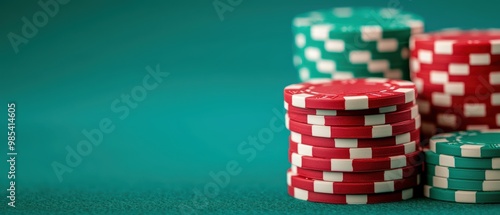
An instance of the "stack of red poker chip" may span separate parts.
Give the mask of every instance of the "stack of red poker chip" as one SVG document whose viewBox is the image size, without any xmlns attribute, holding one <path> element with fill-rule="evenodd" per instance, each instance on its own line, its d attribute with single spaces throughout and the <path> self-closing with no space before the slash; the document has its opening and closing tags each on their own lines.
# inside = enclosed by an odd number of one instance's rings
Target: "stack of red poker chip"
<svg viewBox="0 0 500 215">
<path fill-rule="evenodd" d="M 368 78 L 364 79 L 332 80 L 319 80 L 287 86 L 284 91 L 286 115 L 286 126 L 291 132 L 289 140 L 289 160 L 293 166 L 287 172 L 288 194 L 298 199 L 317 202 L 340 204 L 365 204 L 406 200 L 418 193 L 414 191 L 420 183 L 421 166 L 423 159 L 420 147 L 420 116 L 415 102 L 416 96 L 416 87 L 412 82 L 377 78 Z"/>
<path fill-rule="evenodd" d="M 454 30 L 447 30 L 428 34 L 415 35 L 410 39 L 411 65 L 411 72 L 412 80 L 416 83 L 419 95 L 418 105 L 422 118 L 422 133 L 428 136 L 441 132 L 448 132 L 458 130 L 470 130 L 496 128 L 500 128 L 500 30 L 472 30 L 468 31 Z"/>
</svg>

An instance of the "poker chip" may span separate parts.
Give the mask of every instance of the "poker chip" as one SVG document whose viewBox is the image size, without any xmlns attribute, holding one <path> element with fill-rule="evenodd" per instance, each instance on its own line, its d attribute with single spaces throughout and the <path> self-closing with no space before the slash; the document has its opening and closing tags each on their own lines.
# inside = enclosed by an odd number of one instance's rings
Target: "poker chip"
<svg viewBox="0 0 500 215">
<path fill-rule="evenodd" d="M 438 154 L 444 154 L 462 157 L 491 158 L 498 157 L 500 158 L 500 130 L 485 130 L 483 131 L 465 131 L 439 134 L 431 138 L 429 142 L 430 150 Z"/>
<path fill-rule="evenodd" d="M 381 77 L 395 79 L 404 79 L 409 80 L 409 67 L 407 66 L 409 54 L 409 39 L 411 35 L 423 32 L 424 25 L 421 17 L 414 14 L 391 8 L 335 8 L 308 12 L 296 16 L 292 23 L 295 45 L 294 63 L 302 81 L 312 80 L 320 78 L 339 79 L 367 77 Z"/>
<path fill-rule="evenodd" d="M 416 58 L 419 62 L 423 64 L 444 63 L 455 63 L 473 65 L 491 65 L 500 64 L 500 54 L 495 55 L 488 53 L 475 53 L 460 55 L 438 54 L 434 53 L 433 51 L 429 50 L 419 49 L 421 50 L 411 52 L 409 56 Z"/>
<path fill-rule="evenodd" d="M 388 106 L 378 108 L 358 110 L 338 110 L 316 109 L 299 108 L 290 105 L 286 102 L 284 102 L 284 106 L 288 113 L 292 113 L 306 115 L 330 116 L 350 116 L 365 115 L 382 114 L 403 111 L 408 110 L 412 108 L 417 103 L 414 101 L 405 104 Z"/>
<path fill-rule="evenodd" d="M 492 158 L 472 158 L 452 156 L 450 155 L 437 154 L 432 151 L 428 149 L 424 149 L 427 164 L 428 163 L 448 167 L 464 168 L 469 169 L 500 169 L 500 157 Z"/>
<path fill-rule="evenodd" d="M 479 191 L 472 191 L 456 190 L 444 189 L 431 186 L 427 185 L 424 185 L 424 196 L 434 199 L 438 200 L 454 202 L 465 203 L 500 203 L 500 192 L 496 191 L 483 192 Z"/>
<path fill-rule="evenodd" d="M 394 136 L 400 134 L 406 133 L 420 128 L 420 116 L 418 116 L 413 119 L 395 123 L 393 124 L 386 124 L 370 126 L 351 126 L 347 127 L 341 126 L 334 126 L 312 125 L 298 122 L 291 120 L 287 116 L 285 117 L 286 127 L 290 130 L 299 133 L 317 137 L 336 138 L 376 138 Z"/>
<path fill-rule="evenodd" d="M 446 178 L 435 176 L 428 174 L 427 177 L 427 184 L 434 187 L 438 188 L 447 189 L 457 190 L 478 191 L 500 191 L 500 180 L 468 180 L 458 179 Z"/>
<path fill-rule="evenodd" d="M 365 79 L 335 80 L 330 81 L 326 80 L 289 85 L 285 88 L 284 93 L 285 101 L 293 106 L 301 108 L 335 109 L 342 110 L 355 110 L 377 108 L 394 105 L 403 104 L 411 102 L 416 98 L 415 93 L 415 86 L 412 82 L 391 80 L 378 78 L 367 78 Z"/>
<path fill-rule="evenodd" d="M 291 141 L 289 149 L 291 152 L 306 156 L 310 156 L 320 158 L 339 158 L 344 159 L 367 158 L 388 157 L 392 156 L 408 154 L 415 152 L 418 148 L 418 144 L 415 142 L 411 142 L 399 145 L 393 146 L 382 147 L 364 148 L 329 148 L 319 147 L 301 144 Z"/>
<path fill-rule="evenodd" d="M 423 162 L 423 156 L 420 151 L 417 151 L 409 154 L 388 157 L 365 159 L 329 159 L 306 156 L 291 152 L 289 152 L 289 161 L 295 166 L 314 170 L 327 171 L 356 172 L 380 171 L 418 165 Z"/>
<path fill-rule="evenodd" d="M 323 203 L 338 204 L 369 204 L 391 202 L 406 200 L 413 198 L 416 193 L 416 189 L 412 188 L 394 192 L 375 194 L 356 195 L 334 194 L 330 194 L 313 192 L 291 186 L 289 184 L 288 189 L 289 195 L 297 199 L 306 201 Z"/>
<path fill-rule="evenodd" d="M 316 125 L 339 126 L 363 126 L 376 125 L 387 124 L 414 119 L 418 114 L 418 106 L 416 105 L 411 108 L 411 109 L 395 112 L 384 114 L 364 115 L 352 116 L 333 116 L 311 115 L 307 115 L 297 114 L 289 112 L 288 116 L 291 120 L 303 123 L 311 124 Z"/>
<path fill-rule="evenodd" d="M 410 48 L 413 50 L 429 50 L 436 54 L 449 55 L 464 55 L 476 53 L 500 54 L 500 30 L 496 29 L 476 30 L 470 30 L 466 31 L 457 29 L 451 29 L 427 34 L 413 35 L 410 40 Z"/>
<path fill-rule="evenodd" d="M 420 175 L 418 175 L 407 178 L 396 180 L 389 181 L 369 182 L 359 182 L 355 183 L 345 182 L 335 182 L 325 181 L 313 179 L 309 179 L 298 175 L 290 170 L 287 173 L 287 179 L 288 185 L 305 190 L 310 191 L 317 193 L 340 194 L 366 194 L 385 193 L 392 192 L 409 188 L 414 187 L 420 184 Z"/>
<path fill-rule="evenodd" d="M 360 138 L 326 138 L 316 137 L 295 132 L 291 131 L 290 137 L 290 141 L 297 143 L 302 144 L 313 146 L 331 148 L 360 148 L 375 147 L 394 146 L 404 144 L 409 142 L 413 142 L 420 143 L 420 131 L 421 130 L 417 129 L 412 131 L 398 135 L 394 136 L 379 138 L 371 139 L 373 138 L 358 139 Z"/>
<path fill-rule="evenodd" d="M 427 164 L 426 167 L 427 174 L 436 176 L 444 178 L 463 179 L 468 180 L 489 180 L 487 181 L 496 180 L 500 180 L 500 170 L 494 170 L 472 169 L 467 169 L 447 167 L 437 165 Z"/>
<path fill-rule="evenodd" d="M 291 169 L 293 173 L 301 176 L 307 178 L 335 182 L 349 182 L 353 183 L 362 182 L 370 182 L 389 181 L 412 177 L 422 173 L 422 166 L 419 165 L 415 166 L 408 166 L 401 168 L 386 170 L 382 171 L 366 172 L 343 172 L 321 171 L 306 169 L 302 168 L 292 165 Z"/>
<path fill-rule="evenodd" d="M 411 78 L 415 83 L 419 99 L 419 110 L 426 124 L 422 123 L 422 130 L 428 138 L 438 132 L 500 128 L 500 29 L 470 30 L 451 29 L 426 34 L 412 35 L 410 42 L 410 64 Z"/>
</svg>

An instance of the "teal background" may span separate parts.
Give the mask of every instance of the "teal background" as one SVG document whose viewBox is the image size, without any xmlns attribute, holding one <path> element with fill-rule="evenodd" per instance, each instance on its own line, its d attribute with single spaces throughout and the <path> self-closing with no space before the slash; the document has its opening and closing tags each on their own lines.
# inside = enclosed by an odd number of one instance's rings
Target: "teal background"
<svg viewBox="0 0 500 215">
<path fill-rule="evenodd" d="M 282 88 L 299 80 L 292 64 L 292 35 L 289 24 L 295 14 L 321 8 L 341 6 L 396 6 L 421 15 L 426 19 L 426 30 L 435 30 L 447 27 L 478 28 L 499 27 L 497 7 L 488 7 L 493 1 L 316 1 L 280 1 L 244 0 L 220 19 L 210 1 L 73 1 L 61 7 L 27 44 L 21 44 L 16 55 L 6 35 L 10 32 L 21 34 L 22 17 L 32 18 L 41 9 L 35 1 L 2 1 L 0 7 L 0 107 L 0 111 L 7 112 L 6 102 L 17 102 L 17 200 L 15 209 L 7 208 L 7 198 L 1 198 L 0 214 L 101 213 L 132 214 L 193 212 L 198 214 L 223 213 L 233 214 L 244 213 L 373 213 L 400 212 L 426 213 L 469 212 L 486 213 L 499 212 L 499 205 L 465 205 L 418 199 L 400 203 L 359 206 L 347 206 L 315 204 L 294 200 L 286 195 L 285 173 L 287 168 L 287 130 L 282 129 L 272 133 L 269 141 L 253 151 L 256 157 L 251 157 L 246 144 L 244 153 L 238 149 L 243 142 L 266 131 L 273 121 L 282 126 Z M 66 146 L 74 147 L 85 138 L 81 131 L 96 129 L 103 118 L 109 118 L 115 127 L 114 131 L 104 135 L 102 143 L 94 148 L 71 173 L 64 174 L 61 183 L 50 165 L 54 162 L 65 163 Z M 130 114 L 122 120 L 110 107 L 113 101 L 132 91 L 148 73 L 145 68 L 158 66 L 169 75 L 134 108 L 130 108 Z M 202 190 L 213 181 L 209 173 L 223 171 L 229 161 L 238 162 L 241 172 L 231 177 L 227 187 L 221 188 L 216 197 L 193 201 L 195 190 Z M 2 161 L 0 169 L 2 195 L 6 195 L 8 164 Z M 1 153 L 5 155 L 7 144 L 2 140 Z M 0 138 L 6 141 L 6 132 L 1 132 Z"/>
</svg>

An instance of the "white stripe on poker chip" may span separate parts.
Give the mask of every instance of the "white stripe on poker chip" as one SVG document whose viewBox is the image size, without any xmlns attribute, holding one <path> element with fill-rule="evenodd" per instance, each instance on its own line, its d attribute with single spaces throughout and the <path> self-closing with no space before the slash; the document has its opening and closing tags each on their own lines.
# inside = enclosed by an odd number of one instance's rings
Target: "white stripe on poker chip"
<svg viewBox="0 0 500 215">
<path fill-rule="evenodd" d="M 454 41 L 452 40 L 438 40 L 434 42 L 434 52 L 437 54 L 449 54 L 447 55 L 453 54 L 453 47 Z"/>
<path fill-rule="evenodd" d="M 292 182 L 291 184 L 291 177 L 292 175 L 296 175 L 296 172 L 287 172 L 287 185 L 291 186 Z"/>
<path fill-rule="evenodd" d="M 325 117 L 320 115 L 307 115 L 307 123 L 310 124 L 321 125 L 325 125 Z"/>
<path fill-rule="evenodd" d="M 455 167 L 455 160 L 453 156 L 446 155 L 440 154 L 439 157 L 439 165 L 443 166 L 454 167 Z"/>
<path fill-rule="evenodd" d="M 306 40 L 305 35 L 301 33 L 300 33 L 296 35 L 295 38 L 295 43 L 297 47 L 302 48 L 305 46 Z"/>
<path fill-rule="evenodd" d="M 337 111 L 335 110 L 325 110 L 317 109 L 316 112 L 317 115 L 329 115 L 333 116 L 337 115 Z"/>
<path fill-rule="evenodd" d="M 372 148 L 353 148 L 349 149 L 349 154 L 351 159 L 362 158 L 373 158 L 373 155 Z"/>
<path fill-rule="evenodd" d="M 304 67 L 299 69 L 299 74 L 302 81 L 306 81 L 310 79 L 310 72 L 308 68 Z"/>
<path fill-rule="evenodd" d="M 321 53 L 319 49 L 315 47 L 307 47 L 306 49 L 305 47 L 304 53 L 307 60 L 312 61 L 316 61 L 321 60 Z"/>
<path fill-rule="evenodd" d="M 361 29 L 362 40 L 365 41 L 377 41 L 381 39 L 382 39 L 382 34 L 383 30 L 381 26 L 376 25 L 374 26 L 362 26 Z"/>
<path fill-rule="evenodd" d="M 395 169 L 393 170 L 388 170 L 384 171 L 384 180 L 388 181 L 391 180 L 395 180 L 402 179 L 403 177 L 403 170 L 401 169 Z"/>
<path fill-rule="evenodd" d="M 485 180 L 500 180 L 500 171 L 488 170 L 486 170 L 485 173 Z"/>
<path fill-rule="evenodd" d="M 306 200 L 307 202 L 308 198 L 308 191 L 297 188 L 294 188 L 294 197 L 301 200 Z"/>
<path fill-rule="evenodd" d="M 377 114 L 375 115 L 365 115 L 364 118 L 364 125 L 372 125 L 385 124 L 385 118 L 386 118 L 384 114 Z"/>
<path fill-rule="evenodd" d="M 397 106 L 395 105 L 391 106 L 383 107 L 379 108 L 379 113 L 384 113 L 393 112 L 397 110 Z"/>
<path fill-rule="evenodd" d="M 368 200 L 368 195 L 346 195 L 346 200 L 347 204 L 367 204 Z"/>
<path fill-rule="evenodd" d="M 461 203 L 476 203 L 476 191 L 464 191 L 458 190 L 456 191 L 455 192 L 455 201 Z"/>
<path fill-rule="evenodd" d="M 454 63 L 450 63 L 448 67 L 448 70 L 449 74 L 454 75 L 469 75 L 470 73 L 469 69 L 469 65 L 465 64 Z"/>
<path fill-rule="evenodd" d="M 486 106 L 485 104 L 475 103 L 468 103 L 464 104 L 464 116 L 469 117 L 486 117 Z"/>
<path fill-rule="evenodd" d="M 491 62 L 490 54 L 470 54 L 469 57 L 469 64 L 472 65 L 489 65 Z"/>
<path fill-rule="evenodd" d="M 441 84 L 448 83 L 449 81 L 449 77 L 447 73 L 446 72 L 438 71 L 431 71 L 430 74 L 430 82 L 433 84 Z"/>
<path fill-rule="evenodd" d="M 397 51 L 399 44 L 397 39 L 382 39 L 378 41 L 377 42 L 377 50 L 380 52 L 393 52 Z"/>
<path fill-rule="evenodd" d="M 330 138 L 331 136 L 331 127 L 329 126 L 315 125 L 311 125 L 312 136 L 321 137 Z"/>
<path fill-rule="evenodd" d="M 333 194 L 334 192 L 333 188 L 333 184 L 332 182 L 317 180 L 313 180 L 313 186 L 314 192 L 326 193 Z"/>
<path fill-rule="evenodd" d="M 400 55 L 401 53 L 401 58 L 404 59 L 409 59 L 410 55 L 410 52 L 408 48 L 404 47 L 404 49 L 403 47 L 401 51 Z"/>
<path fill-rule="evenodd" d="M 351 63 L 366 63 L 370 61 L 371 61 L 371 53 L 368 51 L 351 51 L 349 54 L 349 59 Z"/>
<path fill-rule="evenodd" d="M 392 133 L 392 127 L 393 126 L 385 124 L 387 125 L 381 125 L 373 126 L 372 129 L 372 138 L 385 137 L 389 136 L 393 136 Z M 416 119 L 415 121 L 417 121 Z"/>
<path fill-rule="evenodd" d="M 334 61 L 330 60 L 318 60 L 316 63 L 316 68 L 319 72 L 327 74 L 330 74 L 336 71 L 336 65 Z"/>
<path fill-rule="evenodd" d="M 464 157 L 476 157 L 480 158 L 481 156 L 481 148 L 484 146 L 480 145 L 461 145 L 460 147 L 461 151 L 461 155 Z"/>
<path fill-rule="evenodd" d="M 423 84 L 424 84 L 422 79 L 415 77 L 413 80 L 413 81 L 415 84 L 416 90 L 417 88 L 417 93 L 421 94 L 422 93 L 424 89 L 423 88 Z"/>
<path fill-rule="evenodd" d="M 449 178 L 449 168 L 447 167 L 436 165 L 435 167 L 435 171 L 434 171 L 436 176 L 444 177 L 445 178 Z"/>
<path fill-rule="evenodd" d="M 500 93 L 495 93 L 497 92 L 491 94 L 491 104 L 494 105 L 500 105 Z"/>
<path fill-rule="evenodd" d="M 394 80 L 402 79 L 403 75 L 403 72 L 399 69 L 393 69 L 385 71 L 384 72 L 384 77 L 391 79 L 396 79 Z"/>
<path fill-rule="evenodd" d="M 291 164 L 292 162 L 295 166 L 302 167 L 302 156 L 298 154 L 294 153 L 292 153 L 291 158 L 292 161 Z"/>
<path fill-rule="evenodd" d="M 420 70 L 420 65 L 419 61 L 415 58 L 410 58 L 410 70 L 413 72 L 419 72 Z"/>
<path fill-rule="evenodd" d="M 500 158 L 493 158 L 492 161 L 492 168 L 495 169 L 500 169 Z"/>
<path fill-rule="evenodd" d="M 489 75 L 489 83 L 493 85 L 495 85 L 500 84 L 500 72 L 491 72 Z"/>
<path fill-rule="evenodd" d="M 387 60 L 373 60 L 369 62 L 368 63 L 368 71 L 373 72 L 382 72 L 386 70 L 390 69 L 389 61 Z"/>
<path fill-rule="evenodd" d="M 432 64 L 433 62 L 433 53 L 431 51 L 427 50 L 418 50 L 417 57 L 420 62 L 428 64 Z"/>
<path fill-rule="evenodd" d="M 336 72 L 332 73 L 332 79 L 343 80 L 351 79 L 354 78 L 354 74 L 351 72 L 346 72 L 338 71 L 334 71 Z"/>
<path fill-rule="evenodd" d="M 290 132 L 291 137 L 292 141 L 299 143 L 302 143 L 302 135 L 299 133 L 294 132 Z"/>
<path fill-rule="evenodd" d="M 313 96 L 314 95 L 308 94 L 295 94 L 293 95 L 292 96 L 292 105 L 296 107 L 306 108 L 306 98 Z"/>
<path fill-rule="evenodd" d="M 430 103 L 426 100 L 419 99 L 417 100 L 418 110 L 423 114 L 429 114 L 430 112 Z"/>
<path fill-rule="evenodd" d="M 396 135 L 396 144 L 398 145 L 404 143 L 410 142 L 411 141 L 411 137 L 410 133 L 406 133 L 404 134 Z"/>
<path fill-rule="evenodd" d="M 323 171 L 323 179 L 326 181 L 343 181 L 343 173 L 341 172 L 337 172 Z"/>
<path fill-rule="evenodd" d="M 299 144 L 297 144 L 297 148 L 298 154 L 310 156 L 313 156 L 313 147 L 309 145 Z"/>
<path fill-rule="evenodd" d="M 368 109 L 369 107 L 369 100 L 368 96 L 344 96 L 345 102 L 345 109 L 351 110 L 352 109 Z"/>
<path fill-rule="evenodd" d="M 412 198 L 413 198 L 414 194 L 413 193 L 413 189 L 405 189 L 407 190 L 403 190 L 402 193 L 402 199 L 405 200 Z"/>
<path fill-rule="evenodd" d="M 345 42 L 342 40 L 332 39 L 330 39 L 325 41 L 325 50 L 331 52 L 344 52 L 345 50 Z"/>
<path fill-rule="evenodd" d="M 329 38 L 329 33 L 330 31 L 333 27 L 333 25 L 325 24 L 322 24 L 318 25 L 313 25 L 311 28 L 311 38 L 314 40 L 325 40 Z"/>
<path fill-rule="evenodd" d="M 335 139 L 335 143 L 337 147 L 342 148 L 356 148 L 358 145 L 358 139 Z"/>
<path fill-rule="evenodd" d="M 394 192 L 395 190 L 394 185 L 394 181 L 384 181 L 382 182 L 375 182 L 374 185 L 374 193 L 389 192 Z"/>
<path fill-rule="evenodd" d="M 465 95 L 465 87 L 464 83 L 458 82 L 451 82 L 444 84 L 444 92 L 451 95 L 457 95 L 461 96 Z"/>
<path fill-rule="evenodd" d="M 436 187 L 441 188 L 448 189 L 448 182 L 447 178 L 436 177 L 434 176 L 433 175 L 432 180 L 433 186 Z"/>
<path fill-rule="evenodd" d="M 450 114 L 437 114 L 436 120 L 438 125 L 449 127 L 455 127 L 457 124 L 457 119 L 456 115 Z"/>
<path fill-rule="evenodd" d="M 483 181 L 482 187 L 483 189 L 483 191 L 498 191 L 500 187 L 500 181 Z"/>
<path fill-rule="evenodd" d="M 491 48 L 491 53 L 494 54 L 500 54 L 500 40 L 490 40 Z"/>
<path fill-rule="evenodd" d="M 391 169 L 403 167 L 407 165 L 406 158 L 406 156 L 405 155 L 402 155 L 398 156 L 389 157 L 391 160 Z"/>
<path fill-rule="evenodd" d="M 452 103 L 452 99 L 450 95 L 444 94 L 446 93 L 433 92 L 431 96 L 432 104 L 437 106 L 444 107 L 450 107 Z"/>
<path fill-rule="evenodd" d="M 351 159 L 330 159 L 331 170 L 334 171 L 343 171 L 352 172 L 353 170 L 353 160 Z"/>
<path fill-rule="evenodd" d="M 394 91 L 394 92 L 398 92 L 406 94 L 405 95 L 405 103 L 408 103 L 415 100 L 416 94 L 414 90 L 415 89 L 407 88 L 400 88 L 395 90 Z"/>
</svg>

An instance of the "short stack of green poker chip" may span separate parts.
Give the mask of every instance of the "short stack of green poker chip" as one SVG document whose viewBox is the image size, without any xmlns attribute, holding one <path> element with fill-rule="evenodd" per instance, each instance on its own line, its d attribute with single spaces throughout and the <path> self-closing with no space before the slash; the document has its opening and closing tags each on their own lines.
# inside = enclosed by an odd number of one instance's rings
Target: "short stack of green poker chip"
<svg viewBox="0 0 500 215">
<path fill-rule="evenodd" d="M 462 131 L 450 133 L 445 133 L 433 136 L 429 142 L 429 148 L 424 150 L 426 155 L 427 184 L 424 189 L 424 195 L 433 199 L 465 203 L 500 203 L 500 130 L 484 130 L 480 131 Z"/>
<path fill-rule="evenodd" d="M 302 81 L 320 78 L 342 79 L 362 77 L 384 77 L 394 79 L 402 79 L 409 80 L 409 39 L 412 34 L 423 32 L 423 19 L 419 16 L 392 8 L 335 8 L 309 12 L 299 15 L 294 18 L 292 26 L 295 38 L 294 62 Z"/>
</svg>

